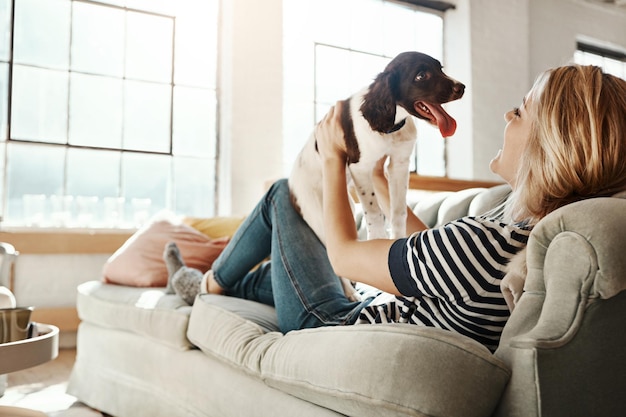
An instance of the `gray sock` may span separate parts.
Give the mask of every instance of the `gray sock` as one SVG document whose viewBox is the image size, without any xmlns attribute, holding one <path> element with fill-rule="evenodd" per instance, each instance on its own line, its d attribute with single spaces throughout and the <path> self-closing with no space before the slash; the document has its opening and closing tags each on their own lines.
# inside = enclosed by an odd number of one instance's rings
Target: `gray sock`
<svg viewBox="0 0 626 417">
<path fill-rule="evenodd" d="M 183 266 L 171 277 L 170 281 L 174 292 L 188 304 L 193 305 L 195 298 L 200 292 L 200 288 L 203 276 L 202 272 L 196 269 Z"/>
<path fill-rule="evenodd" d="M 164 251 L 163 258 L 165 262 L 168 272 L 168 280 L 166 290 L 166 294 L 172 294 L 175 292 L 172 286 L 172 278 L 175 273 L 183 267 L 185 267 L 185 264 L 181 255 L 178 246 L 173 242 L 169 242 L 166 246 Z"/>
</svg>

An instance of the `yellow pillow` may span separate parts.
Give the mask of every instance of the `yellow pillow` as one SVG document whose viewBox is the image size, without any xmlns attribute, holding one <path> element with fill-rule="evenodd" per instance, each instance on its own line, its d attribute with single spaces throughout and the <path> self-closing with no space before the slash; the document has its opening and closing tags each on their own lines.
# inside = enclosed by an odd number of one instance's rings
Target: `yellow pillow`
<svg viewBox="0 0 626 417">
<path fill-rule="evenodd" d="M 224 216 L 222 217 L 202 218 L 194 217 L 186 217 L 183 219 L 183 223 L 197 230 L 211 238 L 232 237 L 232 236 L 245 218 L 245 217 Z"/>
</svg>

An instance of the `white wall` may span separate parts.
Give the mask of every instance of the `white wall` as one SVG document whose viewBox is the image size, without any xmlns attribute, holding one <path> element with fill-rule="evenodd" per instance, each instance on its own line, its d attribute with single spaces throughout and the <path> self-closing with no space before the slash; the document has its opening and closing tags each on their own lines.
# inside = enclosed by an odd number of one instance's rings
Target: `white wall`
<svg viewBox="0 0 626 417">
<path fill-rule="evenodd" d="M 220 191 L 218 213 L 242 215 L 249 213 L 264 191 L 266 182 L 282 175 L 282 0 L 224 0 L 222 4 L 221 17 L 222 31 L 219 75 L 221 88 L 218 93 L 221 117 L 219 133 L 221 164 L 219 168 L 218 186 Z"/>
<path fill-rule="evenodd" d="M 446 18 L 446 70 L 454 75 L 457 71 L 463 74 L 460 78 L 467 86 L 466 94 L 459 104 L 463 109 L 449 108 L 458 119 L 458 134 L 448 140 L 448 175 L 453 178 L 472 179 L 494 179 L 488 168 L 489 162 L 499 149 L 504 125 L 503 116 L 505 110 L 519 104 L 527 89 L 528 67 L 528 0 L 458 0 L 456 9 L 448 12 Z"/>
<path fill-rule="evenodd" d="M 557 66 L 568 62 L 576 49 L 576 42 L 578 37 L 582 37 L 603 42 L 608 45 L 626 50 L 626 6 L 618 7 L 591 2 L 584 0 L 532 0 L 530 10 L 530 23 L 529 37 L 532 52 L 530 58 L 530 67 L 532 78 L 547 67 Z"/>
<path fill-rule="evenodd" d="M 588 3 L 583 0 L 452 0 L 457 8 L 446 13 L 445 56 L 445 72 L 465 83 L 468 91 L 463 99 L 447 106 L 458 122 L 457 132 L 448 142 L 449 176 L 455 178 L 497 180 L 488 168 L 489 162 L 501 145 L 505 111 L 518 105 L 540 71 L 570 61 L 575 50 L 577 37 L 585 36 L 626 48 L 626 9 Z M 223 163 L 220 169 L 220 214 L 247 214 L 262 194 L 268 181 L 284 175 L 282 156 L 282 0 L 223 0 L 223 25 L 221 78 L 223 87 L 220 93 L 222 118 L 220 131 Z"/>
<path fill-rule="evenodd" d="M 568 63 L 572 60 L 578 38 L 582 36 L 611 44 L 620 48 L 626 48 L 626 8 L 599 4 L 580 0 L 458 0 L 456 9 L 449 11 L 446 17 L 446 70 L 460 78 L 468 87 L 468 91 L 459 104 L 464 114 L 458 117 L 459 127 L 456 134 L 448 143 L 449 176 L 455 178 L 492 180 L 498 178 L 489 171 L 488 166 L 490 160 L 500 147 L 504 125 L 503 112 L 519 104 L 539 73 L 548 68 Z"/>
</svg>

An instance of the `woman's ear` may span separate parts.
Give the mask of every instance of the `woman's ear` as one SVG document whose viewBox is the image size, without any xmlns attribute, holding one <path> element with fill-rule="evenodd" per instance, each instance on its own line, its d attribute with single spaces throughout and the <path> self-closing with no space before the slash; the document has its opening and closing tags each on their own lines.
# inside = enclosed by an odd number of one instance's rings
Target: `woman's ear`
<svg viewBox="0 0 626 417">
<path fill-rule="evenodd" d="M 367 92 L 364 96 L 364 100 L 360 108 L 361 113 L 373 130 L 382 133 L 386 133 L 392 130 L 395 123 L 396 107 L 392 86 L 392 72 L 386 71 L 379 74 L 369 88 Z"/>
</svg>

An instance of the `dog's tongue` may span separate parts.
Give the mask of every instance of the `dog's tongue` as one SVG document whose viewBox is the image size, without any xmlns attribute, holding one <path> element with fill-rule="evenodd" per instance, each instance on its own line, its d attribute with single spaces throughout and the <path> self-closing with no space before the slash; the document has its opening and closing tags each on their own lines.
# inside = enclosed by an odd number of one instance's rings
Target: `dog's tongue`
<svg viewBox="0 0 626 417">
<path fill-rule="evenodd" d="M 430 112 L 432 117 L 429 117 L 430 121 L 434 124 L 436 123 L 439 129 L 441 134 L 444 138 L 451 136 L 455 133 L 457 125 L 455 119 L 450 116 L 443 108 L 440 104 L 436 104 L 424 102 L 419 102 L 415 104 L 416 110 L 423 114 L 425 113 L 419 109 L 420 104 L 428 108 Z"/>
</svg>

